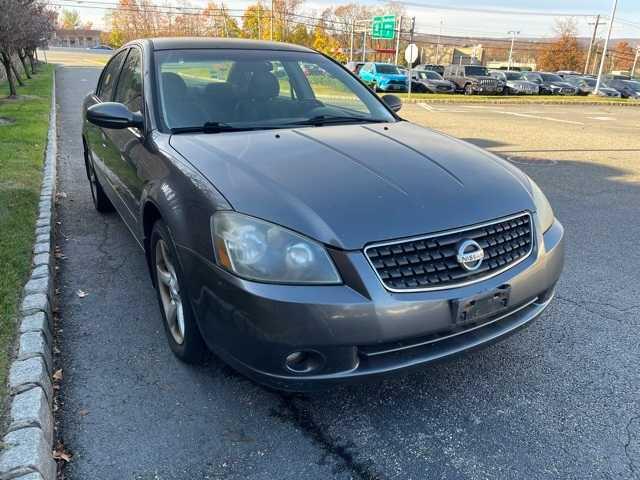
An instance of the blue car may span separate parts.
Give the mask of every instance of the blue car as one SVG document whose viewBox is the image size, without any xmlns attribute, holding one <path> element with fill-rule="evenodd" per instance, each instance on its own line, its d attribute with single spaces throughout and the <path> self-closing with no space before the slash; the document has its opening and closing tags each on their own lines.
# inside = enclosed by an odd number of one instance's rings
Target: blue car
<svg viewBox="0 0 640 480">
<path fill-rule="evenodd" d="M 407 76 L 400 72 L 396 66 L 392 64 L 382 63 L 374 63 L 370 62 L 365 64 L 359 71 L 359 75 L 363 82 L 376 91 L 393 92 L 407 92 Z"/>
</svg>

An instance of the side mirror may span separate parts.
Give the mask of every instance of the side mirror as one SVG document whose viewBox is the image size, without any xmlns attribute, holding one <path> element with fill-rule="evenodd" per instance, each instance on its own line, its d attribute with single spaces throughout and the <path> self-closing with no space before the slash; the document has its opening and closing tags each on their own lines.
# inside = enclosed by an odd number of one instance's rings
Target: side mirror
<svg viewBox="0 0 640 480">
<path fill-rule="evenodd" d="M 131 112 L 124 104 L 115 102 L 105 102 L 93 105 L 87 109 L 86 117 L 89 122 L 98 126 L 113 129 L 122 129 L 132 127 L 142 129 L 144 124 L 143 116 L 137 112 Z"/>
<path fill-rule="evenodd" d="M 382 95 L 382 99 L 387 106 L 394 112 L 399 112 L 402 107 L 402 103 L 400 98 L 394 95 L 388 94 L 383 96 Z"/>
</svg>

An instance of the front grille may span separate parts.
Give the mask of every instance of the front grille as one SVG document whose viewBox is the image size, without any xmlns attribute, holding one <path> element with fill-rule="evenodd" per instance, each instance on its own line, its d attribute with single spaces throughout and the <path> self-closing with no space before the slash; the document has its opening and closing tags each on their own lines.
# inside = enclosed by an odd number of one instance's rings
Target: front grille
<svg viewBox="0 0 640 480">
<path fill-rule="evenodd" d="M 501 219 L 489 223 L 411 239 L 372 245 L 365 248 L 365 254 L 384 286 L 391 291 L 418 291 L 449 288 L 479 281 L 502 272 L 527 258 L 533 249 L 533 231 L 530 214 L 524 213 L 515 216 Z M 484 250 L 484 258 L 479 268 L 473 271 L 466 270 L 456 261 L 457 245 L 468 239 L 474 239 Z"/>
<path fill-rule="evenodd" d="M 391 80 L 387 83 L 394 85 L 405 85 L 406 83 L 405 81 L 401 80 Z"/>
<path fill-rule="evenodd" d="M 497 87 L 497 81 L 489 79 L 481 79 L 480 81 L 480 85 L 493 88 Z"/>
</svg>

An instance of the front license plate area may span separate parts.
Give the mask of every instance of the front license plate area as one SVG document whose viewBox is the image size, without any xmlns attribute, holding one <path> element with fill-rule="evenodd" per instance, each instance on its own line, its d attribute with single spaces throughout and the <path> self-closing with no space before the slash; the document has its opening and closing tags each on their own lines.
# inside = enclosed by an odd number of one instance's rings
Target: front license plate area
<svg viewBox="0 0 640 480">
<path fill-rule="evenodd" d="M 474 323 L 480 323 L 507 309 L 509 304 L 510 290 L 510 285 L 504 285 L 488 293 L 485 293 L 463 299 L 451 301 L 452 310 L 454 322 L 457 326 L 463 326 Z"/>
</svg>

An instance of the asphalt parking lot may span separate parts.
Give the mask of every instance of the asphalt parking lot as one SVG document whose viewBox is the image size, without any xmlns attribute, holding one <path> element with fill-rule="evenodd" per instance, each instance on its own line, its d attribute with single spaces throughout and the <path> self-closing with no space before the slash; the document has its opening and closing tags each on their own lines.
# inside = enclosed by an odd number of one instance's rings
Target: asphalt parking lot
<svg viewBox="0 0 640 480">
<path fill-rule="evenodd" d="M 567 261 L 556 300 L 542 318 L 500 344 L 412 374 L 378 383 L 343 387 L 322 394 L 298 395 L 274 393 L 249 382 L 215 359 L 200 368 L 179 363 L 168 348 L 141 250 L 116 214 L 101 216 L 93 208 L 82 161 L 80 107 L 84 93 L 93 88 L 100 70 L 94 68 L 60 68 L 57 73 L 59 131 L 59 209 L 59 348 L 58 365 L 64 372 L 58 415 L 60 437 L 74 456 L 64 471 L 67 479 L 530 479 L 640 479 L 640 277 L 637 251 L 640 234 L 640 108 L 530 105 L 520 106 L 407 105 L 401 112 L 406 118 L 472 142 L 510 159 L 534 178 L 547 193 L 567 231 Z"/>
</svg>

